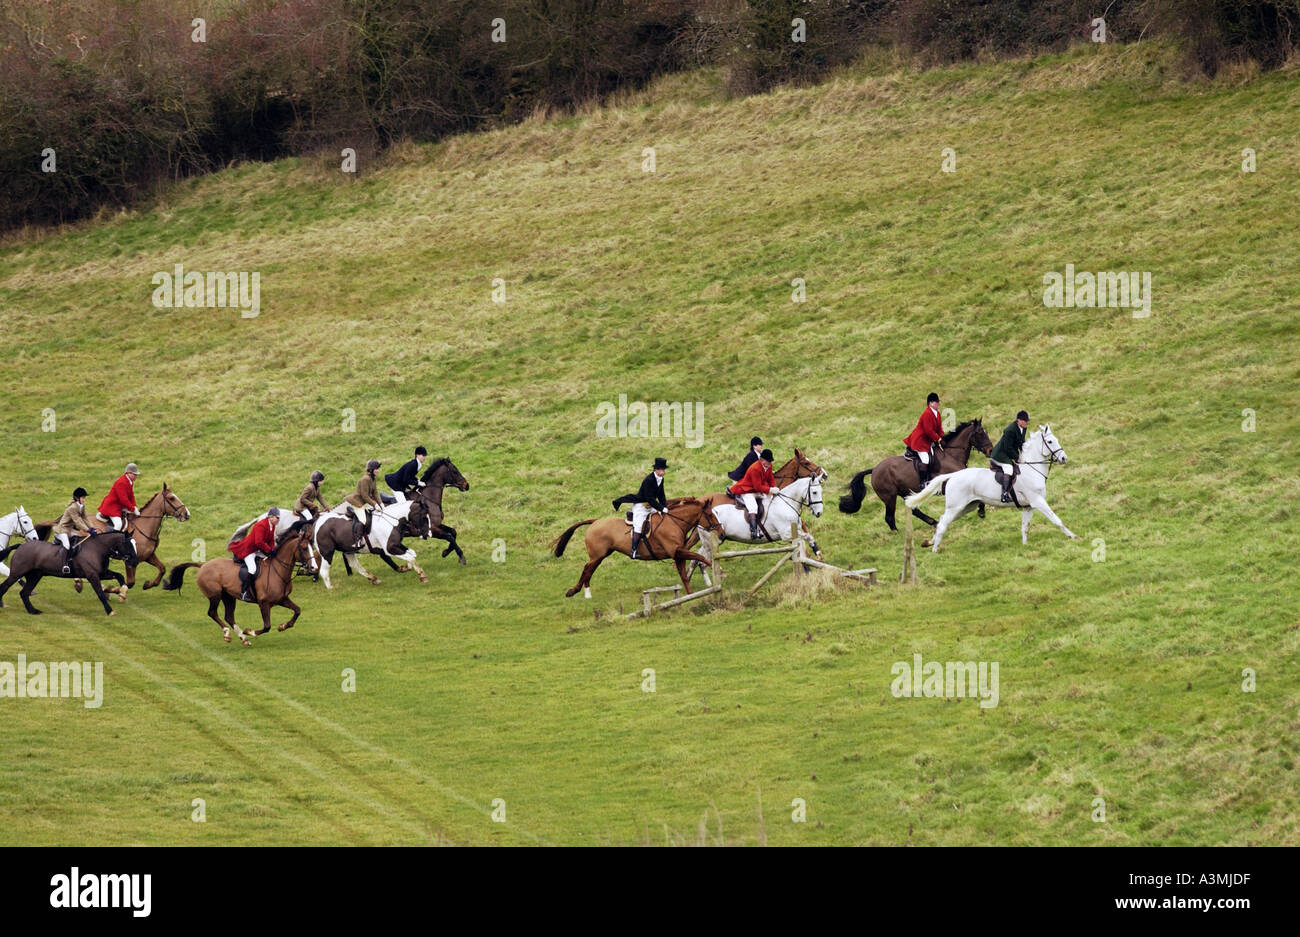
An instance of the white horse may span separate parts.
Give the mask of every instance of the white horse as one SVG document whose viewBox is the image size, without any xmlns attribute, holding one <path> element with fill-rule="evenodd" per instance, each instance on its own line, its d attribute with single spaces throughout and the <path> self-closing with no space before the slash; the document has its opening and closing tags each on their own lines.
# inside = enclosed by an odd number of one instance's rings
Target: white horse
<svg viewBox="0 0 1300 937">
<path fill-rule="evenodd" d="M 1025 441 L 1019 463 L 1020 470 L 1015 479 L 1013 490 L 1022 507 L 1022 543 L 1027 543 L 1027 532 L 1033 512 L 1037 510 L 1060 529 L 1068 538 L 1077 539 L 1048 505 L 1045 499 L 1047 474 L 1052 463 L 1065 463 L 1068 458 L 1048 425 L 1040 425 Z M 935 530 L 932 551 L 937 553 L 943 535 L 951 523 L 981 502 L 996 508 L 1016 506 L 1001 501 L 1001 487 L 990 468 L 968 468 L 955 472 L 935 477 L 920 491 L 904 499 L 908 508 L 915 508 L 944 487 L 946 509 Z"/>
<path fill-rule="evenodd" d="M 369 540 L 372 545 L 362 551 L 378 555 L 385 559 L 394 570 L 405 571 L 393 563 L 390 556 L 407 564 L 406 568 L 415 571 L 422 582 L 427 582 L 427 574 L 416 562 L 416 553 L 408 547 L 402 554 L 389 554 L 384 547 L 401 521 L 406 520 L 416 501 L 400 501 L 393 504 L 385 504 L 381 509 L 372 507 Z M 346 503 L 330 511 L 318 515 L 313 531 L 313 546 L 320 557 L 320 577 L 327 589 L 332 589 L 330 577 L 330 563 L 321 552 L 315 538 L 322 524 L 329 519 L 342 518 L 350 524 L 353 519 L 346 513 Z M 371 582 L 377 584 L 379 580 L 362 567 L 358 554 L 343 552 L 344 562 Z M 427 530 L 420 535 L 422 539 L 428 539 L 429 534 Z"/>
<path fill-rule="evenodd" d="M 38 536 L 34 524 L 23 507 L 19 506 L 15 511 L 0 518 L 0 557 L 8 553 L 8 545 L 11 538 L 15 536 L 20 536 L 26 540 L 37 540 Z M 0 560 L 0 578 L 7 578 L 10 571 L 8 566 Z"/>
<path fill-rule="evenodd" d="M 815 555 L 820 556 L 820 551 L 810 532 L 802 528 L 801 515 L 805 506 L 809 507 L 815 517 L 820 517 L 823 509 L 822 487 L 827 475 L 823 469 L 818 475 L 799 478 L 782 488 L 777 495 L 760 495 L 766 510 L 760 530 L 769 536 L 753 540 L 743 509 L 730 501 L 713 504 L 713 514 L 722 528 L 720 539 L 749 543 L 764 543 L 789 541 L 792 524 L 797 528 L 797 536 L 806 541 Z M 703 527 L 697 527 L 701 545 L 699 552 L 711 560 L 708 536 Z M 703 569 L 706 583 L 710 582 L 707 571 Z"/>
</svg>

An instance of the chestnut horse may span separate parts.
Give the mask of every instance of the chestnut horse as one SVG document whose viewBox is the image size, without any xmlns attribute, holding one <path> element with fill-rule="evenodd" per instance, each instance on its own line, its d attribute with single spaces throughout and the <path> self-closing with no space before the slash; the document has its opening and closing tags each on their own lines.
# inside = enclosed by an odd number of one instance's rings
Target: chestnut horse
<svg viewBox="0 0 1300 937">
<path fill-rule="evenodd" d="M 142 506 L 140 516 L 128 517 L 127 530 L 136 541 L 138 562 L 148 562 L 158 570 L 156 578 L 142 585 L 145 590 L 158 586 L 162 581 L 166 567 L 156 556 L 160 529 L 164 517 L 171 517 L 183 522 L 190 518 L 190 513 L 179 497 L 164 483 L 162 489 L 156 493 Z M 88 523 L 101 533 L 114 528 L 100 521 L 94 512 L 87 512 Z M 125 583 L 127 589 L 135 585 L 136 567 L 127 567 Z M 41 539 L 47 539 L 53 522 L 37 525 Z"/>
<path fill-rule="evenodd" d="M 705 503 L 696 498 L 678 498 L 667 501 L 667 510 L 663 514 L 651 512 L 649 532 L 641 543 L 637 559 L 654 560 L 672 559 L 680 576 L 686 593 L 692 592 L 685 566 L 690 561 L 710 566 L 706 557 L 685 548 L 685 544 L 698 525 L 707 530 L 717 529 L 717 523 Z M 569 598 L 582 589 L 586 598 L 591 598 L 590 580 L 595 570 L 605 558 L 616 551 L 631 556 L 631 526 L 621 516 L 581 521 L 567 528 L 553 543 L 553 555 L 561 558 L 574 532 L 582 526 L 592 525 L 585 535 L 585 544 L 589 558 L 576 585 L 565 592 Z"/>
<path fill-rule="evenodd" d="M 915 465 L 903 455 L 887 457 L 874 467 L 859 472 L 852 477 L 849 486 L 850 493 L 840 499 L 839 508 L 842 513 L 852 514 L 859 510 L 866 495 L 865 476 L 871 475 L 871 484 L 877 496 L 885 504 L 885 520 L 891 530 L 897 530 L 895 519 L 896 501 L 920 490 L 919 478 Z M 937 462 L 930 477 L 953 472 L 966 468 L 972 448 L 979 448 L 986 456 L 992 451 L 992 443 L 979 418 L 962 423 L 942 437 L 937 455 Z M 912 512 L 915 517 L 932 526 L 938 524 L 937 520 L 913 507 Z M 979 509 L 983 517 L 983 505 Z"/>
<path fill-rule="evenodd" d="M 293 627 L 301 612 L 301 608 L 289 599 L 296 563 L 302 563 L 313 572 L 316 567 L 316 554 L 312 547 L 308 523 L 299 521 L 282 538 L 274 553 L 263 561 L 254 583 L 256 600 L 261 612 L 263 628 L 256 631 L 246 631 L 238 626 L 234 619 L 235 602 L 241 600 L 240 564 L 228 557 L 216 558 L 201 564 L 191 562 L 178 565 L 172 569 L 164 590 L 173 591 L 182 588 L 185 569 L 200 566 L 196 579 L 197 585 L 209 602 L 208 616 L 223 630 L 224 641 L 230 643 L 232 628 L 246 647 L 250 645 L 247 635 L 255 636 L 267 633 L 271 629 L 270 610 L 277 605 L 291 610 L 293 616 L 277 628 L 281 632 Z M 224 624 L 216 615 L 218 601 L 224 604 Z"/>
</svg>

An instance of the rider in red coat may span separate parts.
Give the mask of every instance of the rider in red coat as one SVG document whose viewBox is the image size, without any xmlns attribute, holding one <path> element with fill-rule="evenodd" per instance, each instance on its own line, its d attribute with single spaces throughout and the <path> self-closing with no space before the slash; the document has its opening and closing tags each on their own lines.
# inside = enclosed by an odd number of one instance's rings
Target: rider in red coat
<svg viewBox="0 0 1300 937">
<path fill-rule="evenodd" d="M 98 508 L 98 515 L 101 520 L 110 524 L 113 530 L 124 530 L 123 516 L 129 514 L 139 514 L 135 499 L 133 484 L 139 473 L 137 465 L 133 462 L 127 464 L 123 475 L 116 480 Z"/>
<path fill-rule="evenodd" d="M 943 436 L 942 422 L 939 413 L 939 396 L 935 393 L 930 393 L 927 398 L 927 406 L 921 415 L 912 433 L 903 440 L 908 449 L 917 455 L 918 476 L 921 487 L 925 485 L 932 471 L 932 448 Z"/>
<path fill-rule="evenodd" d="M 758 459 L 751 464 L 741 480 L 727 489 L 728 493 L 736 497 L 743 503 L 745 516 L 750 528 L 751 538 L 755 541 L 760 539 L 757 514 L 757 494 L 775 494 L 779 493 L 771 467 L 774 457 L 770 449 L 764 449 Z"/>
<path fill-rule="evenodd" d="M 242 601 L 253 601 L 253 585 L 257 572 L 257 556 L 259 552 L 268 555 L 273 554 L 276 548 L 275 531 L 280 515 L 279 509 L 273 506 L 268 511 L 267 516 L 254 523 L 244 538 L 232 543 L 229 547 L 236 560 L 242 560 L 244 565 L 240 570 L 240 576 L 243 587 Z"/>
</svg>

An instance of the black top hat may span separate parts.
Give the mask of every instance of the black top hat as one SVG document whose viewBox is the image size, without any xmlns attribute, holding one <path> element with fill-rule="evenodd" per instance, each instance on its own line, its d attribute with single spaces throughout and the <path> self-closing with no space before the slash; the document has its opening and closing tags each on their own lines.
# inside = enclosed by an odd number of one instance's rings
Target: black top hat
<svg viewBox="0 0 1300 937">
<path fill-rule="evenodd" d="M 660 457 L 656 457 L 654 461 L 653 469 L 665 469 L 668 467 L 665 459 Z"/>
<path fill-rule="evenodd" d="M 1026 411 L 1022 409 L 1017 414 L 1017 420 L 1024 420 L 1028 423 L 1029 417 Z"/>
<path fill-rule="evenodd" d="M 774 461 L 774 455 L 770 449 L 764 449 L 761 454 L 760 458 L 769 462 Z"/>
<path fill-rule="evenodd" d="M 81 487 L 77 487 L 74 491 L 72 496 L 74 500 L 79 498 L 83 498 L 87 496 L 87 491 Z"/>
<path fill-rule="evenodd" d="M 756 446 L 760 446 L 763 444 L 761 438 L 755 435 L 751 439 L 750 443 L 751 447 Z"/>
</svg>

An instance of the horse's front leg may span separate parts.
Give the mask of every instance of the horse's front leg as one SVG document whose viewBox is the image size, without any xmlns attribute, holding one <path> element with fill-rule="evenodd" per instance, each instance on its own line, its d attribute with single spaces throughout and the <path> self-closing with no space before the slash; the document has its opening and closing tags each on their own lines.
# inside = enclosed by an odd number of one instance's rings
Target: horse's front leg
<svg viewBox="0 0 1300 937">
<path fill-rule="evenodd" d="M 93 591 L 103 606 L 107 615 L 114 616 L 115 612 L 112 608 L 108 599 L 98 578 L 91 578 L 89 582 Z"/>
<path fill-rule="evenodd" d="M 278 604 L 291 610 L 293 616 L 284 623 L 279 626 L 278 630 L 282 632 L 293 627 L 301 612 L 301 608 L 294 603 L 286 596 Z"/>
<path fill-rule="evenodd" d="M 1039 497 L 1033 500 L 1033 507 L 1039 511 L 1050 521 L 1056 526 L 1070 539 L 1077 539 L 1077 536 L 1067 528 L 1059 517 L 1047 504 L 1044 498 Z M 1024 525 L 1027 529 L 1027 520 Z"/>
<path fill-rule="evenodd" d="M 1033 512 L 1033 507 L 1022 508 L 1022 545 L 1027 544 L 1027 534 Z"/>
<path fill-rule="evenodd" d="M 142 587 L 145 591 L 160 584 L 163 578 L 166 569 L 165 564 L 160 561 L 155 554 L 148 557 L 147 561 L 158 570 L 158 574 L 155 579 L 144 583 Z"/>
</svg>

